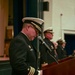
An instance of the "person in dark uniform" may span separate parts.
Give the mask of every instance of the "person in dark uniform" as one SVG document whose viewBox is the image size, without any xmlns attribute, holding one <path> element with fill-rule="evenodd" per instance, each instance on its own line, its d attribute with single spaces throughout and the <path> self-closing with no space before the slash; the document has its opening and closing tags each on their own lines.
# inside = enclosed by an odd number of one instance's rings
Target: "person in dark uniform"
<svg viewBox="0 0 75 75">
<path fill-rule="evenodd" d="M 57 47 L 57 51 L 56 49 L 58 56 L 59 61 L 60 60 L 67 57 L 67 54 L 65 48 L 66 42 L 64 40 L 60 39 L 58 41 L 57 39 L 58 46 Z"/>
<path fill-rule="evenodd" d="M 75 56 L 75 50 L 74 48 L 72 55 L 74 58 Z"/>
<path fill-rule="evenodd" d="M 10 62 L 12 69 L 12 75 L 40 75 L 38 74 L 42 75 L 40 70 L 39 72 L 37 69 L 37 50 L 34 49 L 31 43 L 31 41 L 33 41 L 38 35 L 41 31 L 40 25 L 43 25 L 41 24 L 45 22 L 42 20 L 43 19 L 28 17 L 26 17 L 22 19 L 23 25 L 23 27 L 20 33 L 14 38 L 13 39 L 10 44 L 9 50 L 9 54 Z"/>
<path fill-rule="evenodd" d="M 55 49 L 53 42 L 51 41 L 53 38 L 53 31 L 52 27 L 48 28 L 44 31 L 44 35 L 46 37 L 43 39 L 46 44 L 47 44 L 50 49 L 50 50 L 42 43 L 40 47 L 41 47 L 40 51 L 41 55 L 41 58 L 40 56 L 41 60 L 41 65 L 42 67 L 52 63 L 55 62 L 55 59 L 53 58 L 55 55 L 54 51 Z"/>
</svg>

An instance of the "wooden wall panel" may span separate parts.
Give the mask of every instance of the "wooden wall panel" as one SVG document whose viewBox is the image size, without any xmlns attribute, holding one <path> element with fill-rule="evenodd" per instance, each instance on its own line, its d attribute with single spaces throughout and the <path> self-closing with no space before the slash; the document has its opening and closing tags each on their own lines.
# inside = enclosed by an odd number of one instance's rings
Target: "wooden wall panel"
<svg viewBox="0 0 75 75">
<path fill-rule="evenodd" d="M 4 45 L 5 33 L 5 28 L 8 24 L 8 0 L 0 0 L 0 56 L 3 56 L 4 52 Z"/>
</svg>

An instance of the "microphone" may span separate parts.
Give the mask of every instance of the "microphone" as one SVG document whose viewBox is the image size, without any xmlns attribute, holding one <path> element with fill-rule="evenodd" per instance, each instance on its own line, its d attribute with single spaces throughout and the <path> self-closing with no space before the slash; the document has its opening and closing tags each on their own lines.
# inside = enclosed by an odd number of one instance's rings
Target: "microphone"
<svg viewBox="0 0 75 75">
<path fill-rule="evenodd" d="M 50 51 L 51 53 L 52 50 L 50 48 L 45 42 L 40 35 L 39 37 L 38 35 L 38 39 L 42 41 L 42 42 Z"/>
<path fill-rule="evenodd" d="M 50 53 L 52 51 L 49 46 L 46 44 L 46 42 L 43 40 L 41 36 L 38 36 L 38 39 L 41 40 L 44 45 L 48 48 L 49 51 L 47 51 L 48 53 L 55 60 L 56 63 L 59 64 L 56 58 L 52 55 Z M 50 51 L 50 52 L 49 51 Z"/>
</svg>

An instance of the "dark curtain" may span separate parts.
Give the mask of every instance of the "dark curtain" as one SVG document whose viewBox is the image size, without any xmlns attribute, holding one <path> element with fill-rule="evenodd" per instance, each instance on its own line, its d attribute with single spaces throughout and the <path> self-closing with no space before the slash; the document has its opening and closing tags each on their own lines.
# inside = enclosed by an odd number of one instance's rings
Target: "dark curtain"
<svg viewBox="0 0 75 75">
<path fill-rule="evenodd" d="M 65 34 L 66 45 L 65 50 L 66 50 L 68 55 L 71 55 L 72 54 L 74 49 L 75 49 L 75 35 L 71 34 Z"/>
</svg>

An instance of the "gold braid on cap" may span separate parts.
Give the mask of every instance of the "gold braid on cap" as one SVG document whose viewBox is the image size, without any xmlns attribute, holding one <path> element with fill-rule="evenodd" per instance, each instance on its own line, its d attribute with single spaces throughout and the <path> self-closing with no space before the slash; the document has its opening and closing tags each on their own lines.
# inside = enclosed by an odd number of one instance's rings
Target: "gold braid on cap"
<svg viewBox="0 0 75 75">
<path fill-rule="evenodd" d="M 38 25 L 33 22 L 30 23 L 33 24 L 35 27 L 36 28 L 40 31 L 41 31 L 41 29 Z"/>
<path fill-rule="evenodd" d="M 35 69 L 34 68 L 30 66 L 30 70 L 28 74 L 29 75 L 34 75 L 35 71 Z"/>
</svg>

